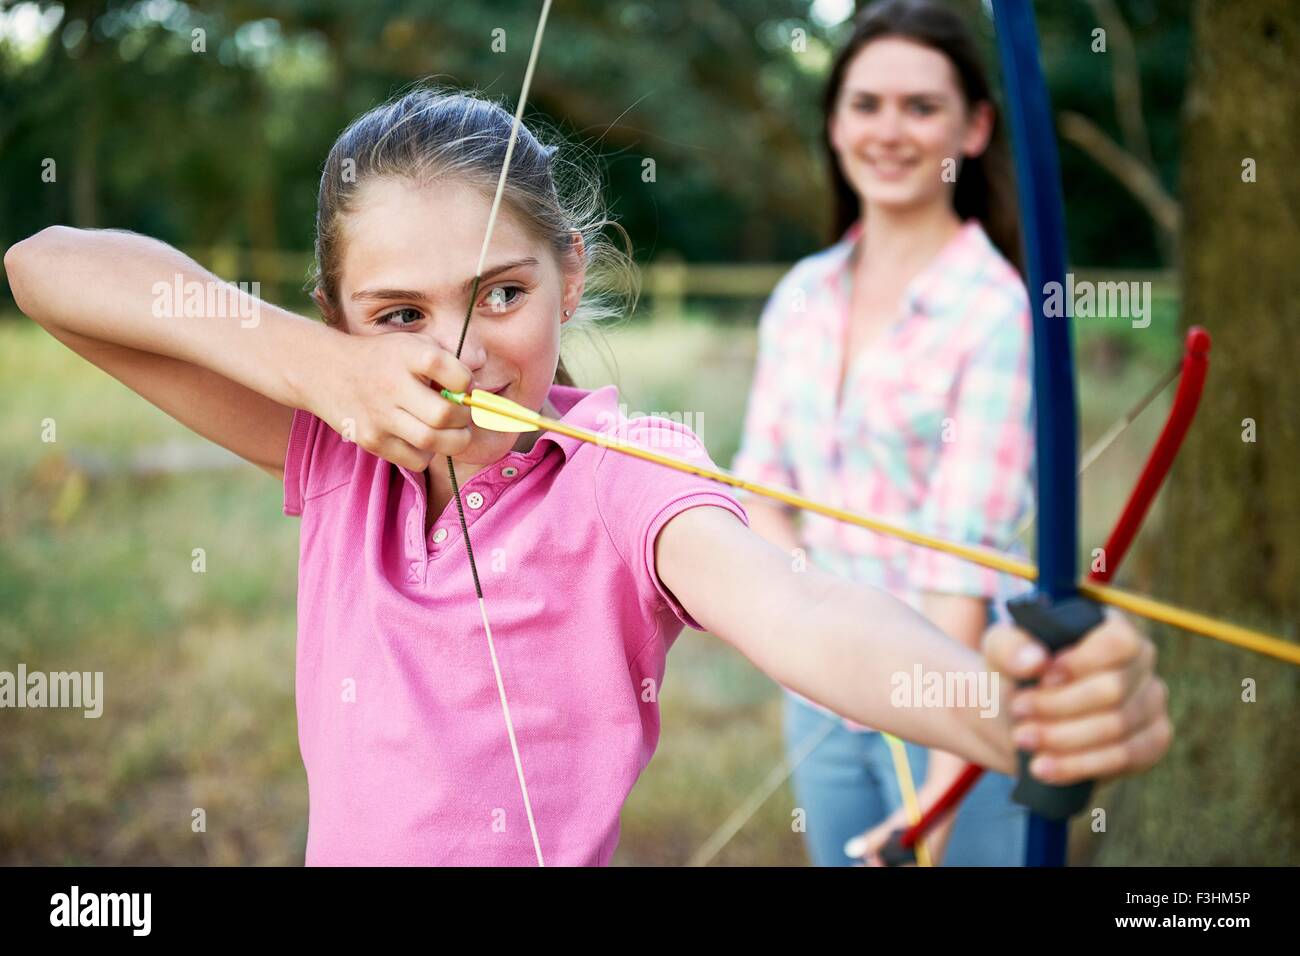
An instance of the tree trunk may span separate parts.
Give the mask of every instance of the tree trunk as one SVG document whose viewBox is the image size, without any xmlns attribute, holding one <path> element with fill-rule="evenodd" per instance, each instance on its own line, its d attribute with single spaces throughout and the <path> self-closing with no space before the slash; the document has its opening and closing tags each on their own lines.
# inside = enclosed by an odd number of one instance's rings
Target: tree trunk
<svg viewBox="0 0 1300 956">
<path fill-rule="evenodd" d="M 1300 323 L 1300 106 L 1300 25 L 1293 0 L 1197 0 L 1193 13 L 1194 39 L 1182 141 L 1182 322 L 1206 326 L 1215 340 L 1202 408 L 1170 481 L 1159 587 L 1162 597 L 1296 641 L 1300 607 L 1300 381 L 1294 367 Z M 1166 628 L 1157 635 L 1176 728 L 1174 749 L 1161 767 L 1117 793 L 1100 862 L 1162 864 L 1300 864 L 1300 737 L 1292 725 L 1300 711 L 1300 668 Z M 1257 703 L 1243 701 L 1247 681 L 1256 683 Z"/>
<path fill-rule="evenodd" d="M 81 97 L 76 119 L 77 129 L 74 151 L 66 174 L 61 163 L 58 176 L 71 175 L 70 201 L 72 224 L 80 228 L 94 228 L 100 226 L 99 200 L 99 156 L 103 139 L 103 96 L 87 94 Z M 103 63 L 101 45 L 93 40 L 87 44 L 81 57 L 69 61 L 74 73 L 80 77 L 82 90 L 98 90 L 102 81 Z"/>
</svg>

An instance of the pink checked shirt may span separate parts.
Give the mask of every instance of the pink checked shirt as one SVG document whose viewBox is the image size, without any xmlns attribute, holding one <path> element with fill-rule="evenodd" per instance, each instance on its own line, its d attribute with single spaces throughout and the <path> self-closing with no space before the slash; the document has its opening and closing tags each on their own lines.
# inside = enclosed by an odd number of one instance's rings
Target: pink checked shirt
<svg viewBox="0 0 1300 956">
<path fill-rule="evenodd" d="M 536 862 L 454 501 L 426 533 L 424 478 L 367 453 L 306 412 L 296 411 L 286 458 L 284 512 L 301 517 L 296 690 L 299 740 L 308 780 L 310 806 L 306 861 L 310 865 L 532 865 Z M 694 506 L 713 505 L 746 517 L 725 487 L 561 436 L 542 434 L 528 453 L 512 452 L 461 484 L 461 493 L 544 856 L 549 865 L 607 864 L 616 846 L 621 805 L 656 748 L 660 729 L 658 698 L 668 650 L 684 626 L 699 627 L 658 581 L 654 564 L 654 539 L 669 519 Z M 707 466 L 709 455 L 687 427 L 661 419 L 621 417 L 613 385 L 593 392 L 554 386 L 549 399 L 566 421 L 597 430 L 620 429 L 623 437 Z"/>
<path fill-rule="evenodd" d="M 792 487 L 810 497 L 955 541 L 1013 551 L 1015 531 L 1031 507 L 1032 434 L 1030 369 L 1031 331 L 1026 291 L 1014 268 L 998 253 L 977 221 L 971 219 L 908 286 L 895 324 L 856 357 L 849 369 L 842 406 L 837 401 L 850 315 L 851 252 L 862 230 L 859 223 L 836 245 L 800 261 L 775 289 L 760 319 L 758 358 L 742 442 L 732 470 L 750 479 Z M 923 590 L 992 598 L 1020 589 L 997 574 L 956 559 L 812 514 L 804 514 L 801 534 L 810 562 L 849 579 L 878 586 L 917 607 Z"/>
</svg>

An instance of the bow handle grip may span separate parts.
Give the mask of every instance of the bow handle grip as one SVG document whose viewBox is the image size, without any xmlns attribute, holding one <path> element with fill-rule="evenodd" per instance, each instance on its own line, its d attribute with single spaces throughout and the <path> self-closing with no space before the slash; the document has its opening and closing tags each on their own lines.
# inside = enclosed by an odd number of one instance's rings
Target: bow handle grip
<svg viewBox="0 0 1300 956">
<path fill-rule="evenodd" d="M 1038 591 L 1011 599 L 1007 603 L 1008 611 L 1018 626 L 1038 639 L 1053 653 L 1069 647 L 1102 622 L 1104 614 L 1097 603 L 1078 595 L 1055 600 Z M 1028 766 L 1033 754 L 1021 750 L 1018 754 L 1018 779 L 1011 798 L 1041 817 L 1052 820 L 1066 820 L 1083 810 L 1091 796 L 1094 781 L 1083 781 L 1067 786 L 1060 786 L 1043 783 L 1030 775 Z M 1037 681 L 1026 681 L 1020 686 L 1032 686 Z"/>
</svg>

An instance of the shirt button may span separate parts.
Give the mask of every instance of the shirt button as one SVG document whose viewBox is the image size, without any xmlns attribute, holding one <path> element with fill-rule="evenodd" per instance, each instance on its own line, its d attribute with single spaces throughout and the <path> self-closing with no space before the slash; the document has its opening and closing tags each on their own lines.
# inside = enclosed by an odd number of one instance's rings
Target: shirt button
<svg viewBox="0 0 1300 956">
<path fill-rule="evenodd" d="M 517 468 L 512 466 L 508 466 L 503 468 L 501 473 L 503 477 L 512 478 L 516 476 L 518 472 Z"/>
<path fill-rule="evenodd" d="M 471 492 L 466 498 L 466 503 L 468 507 L 474 510 L 480 509 L 484 503 L 483 495 L 477 492 Z"/>
<path fill-rule="evenodd" d="M 447 539 L 447 530 L 444 528 L 438 528 L 433 535 L 433 541 L 440 544 Z"/>
</svg>

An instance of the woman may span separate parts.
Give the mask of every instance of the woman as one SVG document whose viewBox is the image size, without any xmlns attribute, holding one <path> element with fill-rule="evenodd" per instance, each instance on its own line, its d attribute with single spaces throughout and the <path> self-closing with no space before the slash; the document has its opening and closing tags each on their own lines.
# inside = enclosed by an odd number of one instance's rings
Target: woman
<svg viewBox="0 0 1300 956">
<path fill-rule="evenodd" d="M 935 0 L 884 0 L 865 9 L 832 69 L 824 98 L 825 136 L 835 203 L 834 245 L 798 263 L 777 287 L 761 319 L 759 358 L 736 471 L 949 539 L 1008 550 L 1031 503 L 1030 328 L 1026 292 L 1018 272 L 1019 240 L 1005 145 L 973 38 L 961 17 Z M 975 648 L 1006 585 L 999 577 L 950 558 L 811 516 L 796 526 L 794 514 L 766 501 L 745 501 L 754 528 L 770 540 L 829 571 L 882 587 L 920 610 L 949 635 Z M 807 845 L 817 865 L 850 865 L 905 821 L 888 749 L 878 732 L 840 722 L 792 694 L 786 702 L 786 742 L 791 753 L 821 740 L 794 774 L 795 793 L 807 813 Z M 1010 779 L 989 774 L 966 800 L 959 815 L 931 833 L 930 851 L 950 864 L 1017 865 L 1023 857 L 1024 810 L 1009 801 Z M 931 804 L 961 770 L 962 762 L 948 753 L 910 748 L 922 806 Z M 830 388 L 807 388 L 809 382 L 832 382 Z"/>
</svg>

